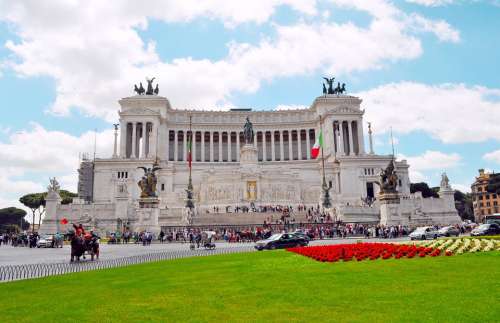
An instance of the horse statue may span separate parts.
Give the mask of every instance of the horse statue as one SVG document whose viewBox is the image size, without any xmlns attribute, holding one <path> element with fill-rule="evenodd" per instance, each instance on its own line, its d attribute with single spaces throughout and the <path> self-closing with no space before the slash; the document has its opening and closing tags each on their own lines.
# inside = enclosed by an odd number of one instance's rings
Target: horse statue
<svg viewBox="0 0 500 323">
<path fill-rule="evenodd" d="M 154 90 L 154 94 L 157 95 L 158 95 L 159 91 L 159 86 L 157 83 L 156 86 Z"/>
<path fill-rule="evenodd" d="M 138 88 L 136 84 L 134 84 L 134 90 L 137 94 L 138 95 L 142 95 L 146 92 L 145 91 L 142 85 L 142 82 L 140 82 L 140 86 Z"/>
</svg>

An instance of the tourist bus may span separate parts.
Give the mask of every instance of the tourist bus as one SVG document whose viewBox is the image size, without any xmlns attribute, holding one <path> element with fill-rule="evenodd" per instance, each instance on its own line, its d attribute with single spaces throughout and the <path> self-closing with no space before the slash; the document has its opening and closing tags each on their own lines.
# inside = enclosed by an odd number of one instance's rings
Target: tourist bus
<svg viewBox="0 0 500 323">
<path fill-rule="evenodd" d="M 500 225 L 500 213 L 494 213 L 496 214 L 489 215 L 485 215 L 484 220 L 484 222 L 485 224 L 496 223 Z"/>
</svg>

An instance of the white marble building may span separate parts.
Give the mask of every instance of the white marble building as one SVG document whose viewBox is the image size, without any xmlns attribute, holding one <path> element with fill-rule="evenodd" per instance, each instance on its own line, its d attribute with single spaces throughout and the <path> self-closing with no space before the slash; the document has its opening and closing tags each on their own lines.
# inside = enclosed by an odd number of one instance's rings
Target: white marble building
<svg viewBox="0 0 500 323">
<path fill-rule="evenodd" d="M 121 99 L 119 136 L 115 133 L 115 147 L 109 158 L 97 159 L 94 166 L 93 202 L 89 204 L 77 199 L 72 205 L 60 205 L 57 199 L 48 200 L 47 215 L 41 231 L 55 231 L 60 218 L 65 215 L 70 221 L 81 221 L 104 230 L 114 230 L 126 224 L 137 230 L 145 229 L 158 231 L 161 226 L 185 224 L 184 209 L 188 177 L 187 142 L 190 116 L 192 117 L 193 149 L 192 176 L 196 202 L 196 218 L 203 218 L 216 207 L 223 213 L 227 206 L 259 205 L 298 205 L 315 206 L 320 203 L 322 176 L 321 158 L 312 159 L 310 153 L 316 137 L 319 133 L 321 115 L 324 141 L 325 175 L 327 184 L 331 187 L 332 215 L 346 222 L 395 223 L 410 224 L 427 223 L 454 223 L 459 221 L 454 205 L 451 187 L 442 187 L 439 199 L 424 199 L 418 194 L 410 194 L 409 166 L 405 160 L 395 162 L 399 182 L 400 207 L 391 214 L 382 214 L 378 199 L 372 206 L 366 205 L 361 199 L 377 196 L 379 189 L 377 184 L 379 171 L 388 165 L 392 156 L 374 154 L 370 132 L 366 150 L 361 99 L 351 96 L 324 95 L 316 98 L 308 109 L 283 111 L 193 111 L 173 109 L 167 98 L 154 95 L 138 95 Z M 159 200 L 158 210 L 147 215 L 139 207 L 138 200 L 140 192 L 137 183 L 143 173 L 139 166 L 151 167 L 155 160 L 159 161 L 157 192 Z M 243 146 L 243 126 L 247 116 L 252 123 L 255 134 L 253 147 Z M 228 219 L 226 223 L 231 223 L 231 214 L 220 214 Z"/>
</svg>

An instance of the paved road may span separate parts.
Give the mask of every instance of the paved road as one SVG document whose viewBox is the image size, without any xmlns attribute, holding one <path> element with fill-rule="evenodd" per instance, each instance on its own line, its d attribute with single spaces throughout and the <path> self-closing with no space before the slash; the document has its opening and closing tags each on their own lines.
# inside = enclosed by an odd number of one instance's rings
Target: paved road
<svg viewBox="0 0 500 323">
<path fill-rule="evenodd" d="M 33 249 L 21 247 L 14 247 L 2 245 L 0 248 L 0 266 L 11 265 L 54 263 L 69 262 L 70 247 L 66 245 L 62 248 L 53 249 L 51 248 Z M 102 244 L 100 252 L 101 254 L 101 260 L 112 259 L 134 256 L 151 253 L 169 251 L 175 252 L 189 249 L 189 244 L 185 243 L 172 243 L 160 244 L 156 243 L 149 246 L 145 246 L 133 244 L 123 245 L 112 245 Z M 310 245 L 338 244 L 343 243 L 354 243 L 360 239 L 350 238 L 348 239 L 333 239 L 312 241 Z M 230 243 L 221 242 L 217 243 L 217 249 L 227 249 L 240 248 L 244 246 L 254 245 L 247 243 Z M 377 242 L 394 242 L 407 241 L 407 238 L 399 239 L 363 239 L 364 241 Z"/>
</svg>

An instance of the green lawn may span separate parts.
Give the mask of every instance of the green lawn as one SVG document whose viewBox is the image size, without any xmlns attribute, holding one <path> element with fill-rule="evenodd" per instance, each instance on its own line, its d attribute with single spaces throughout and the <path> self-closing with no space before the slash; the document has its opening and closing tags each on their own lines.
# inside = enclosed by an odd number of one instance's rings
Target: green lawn
<svg viewBox="0 0 500 323">
<path fill-rule="evenodd" d="M 144 322 L 149 321 L 219 321 L 299 321 L 318 322 L 331 321 L 396 322 L 409 321 L 432 322 L 500 322 L 500 252 L 468 254 L 458 256 L 417 259 L 385 260 L 340 263 L 322 263 L 285 251 L 275 251 L 182 259 L 26 281 L 0 284 L 0 322 L 36 321 L 40 322 L 87 321 L 101 322 L 114 321 Z"/>
</svg>

